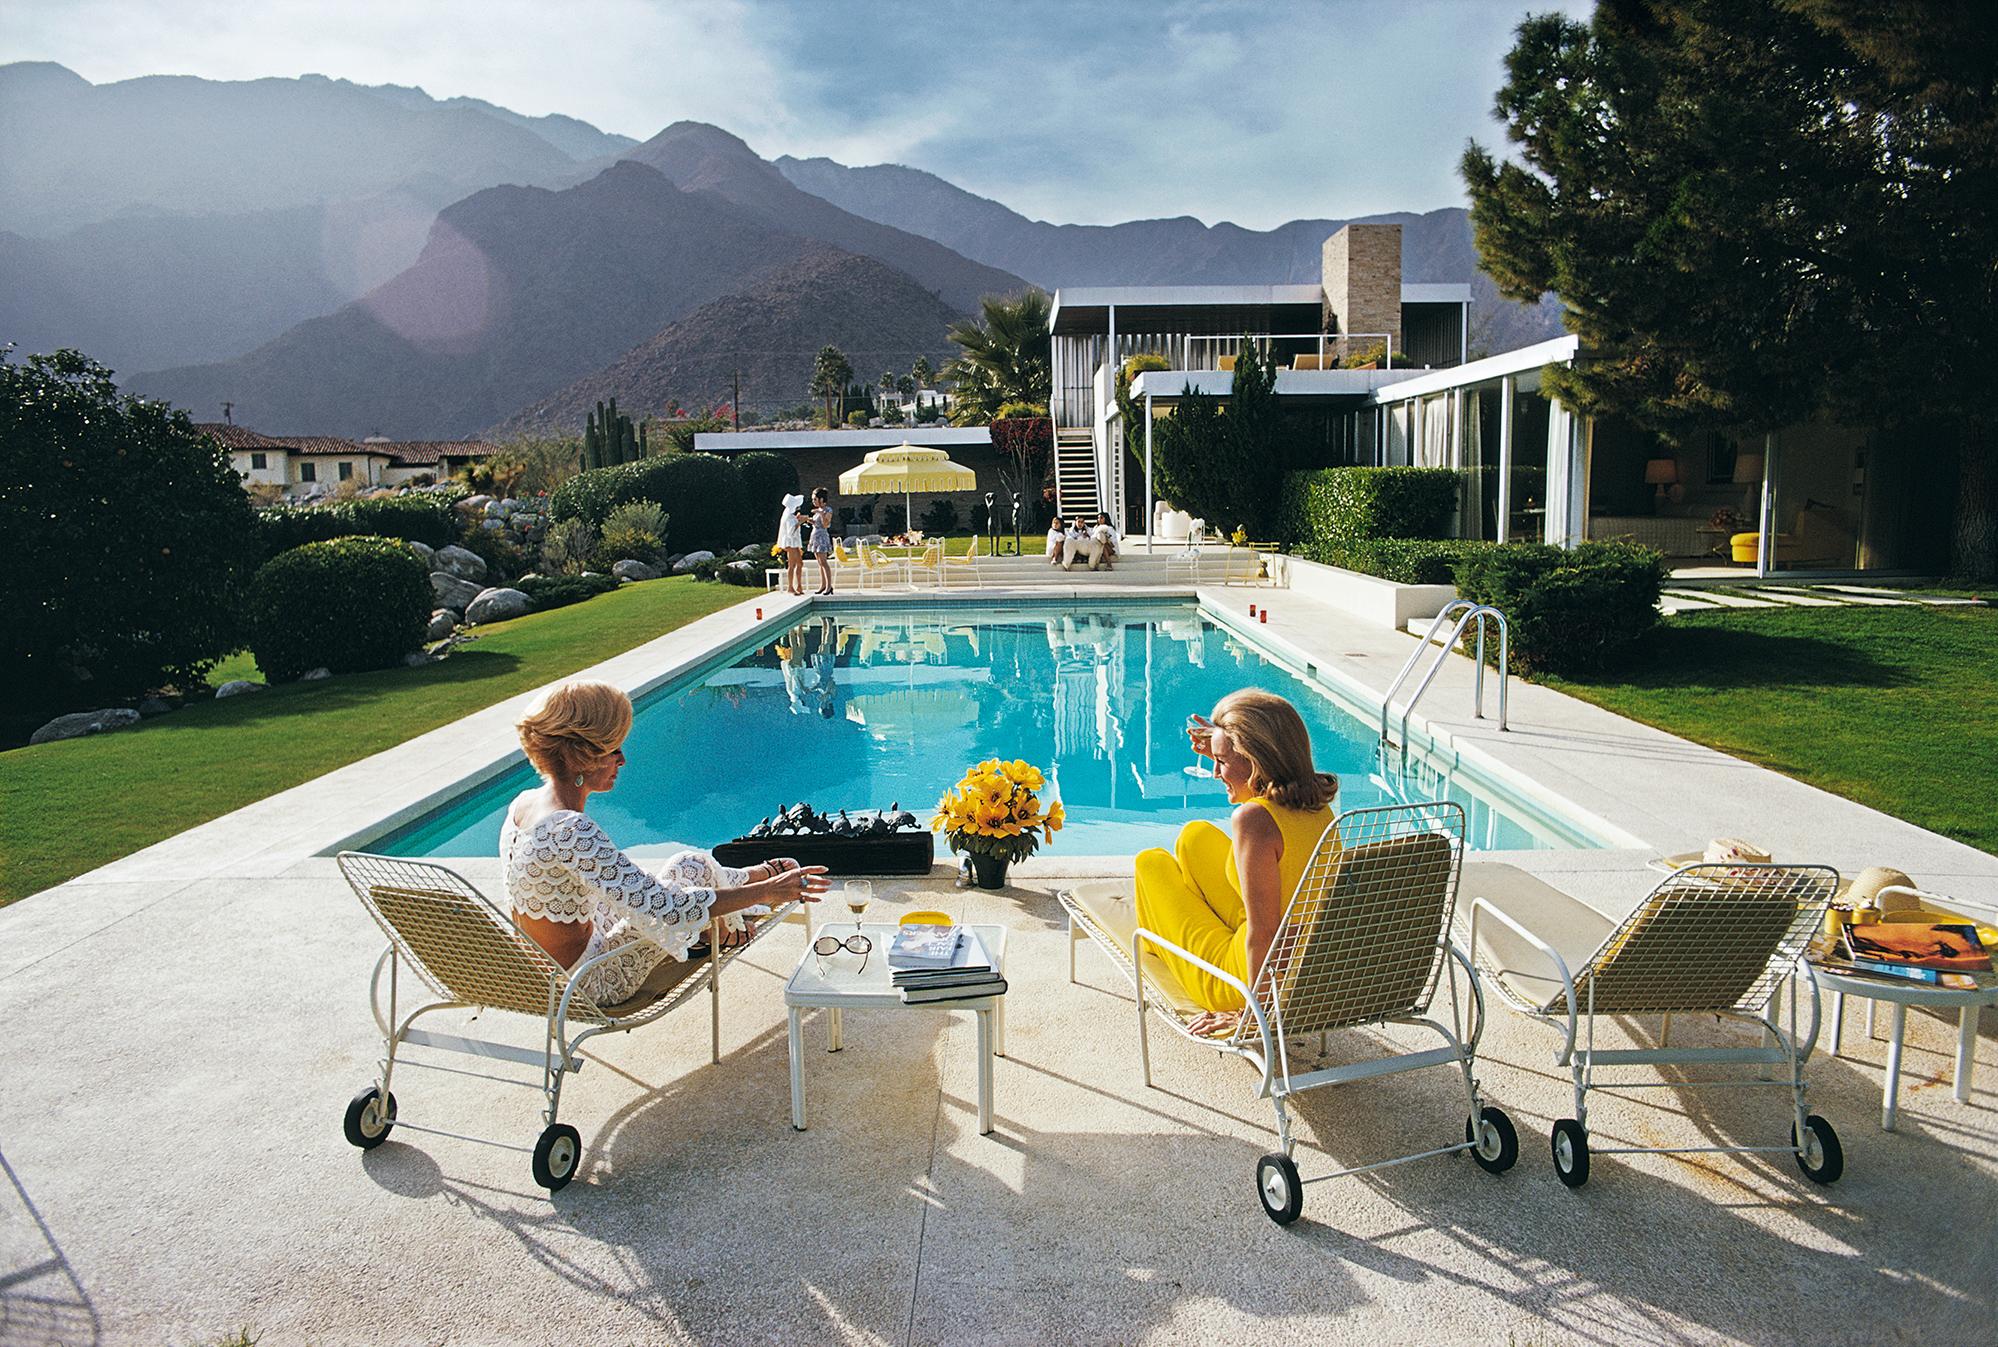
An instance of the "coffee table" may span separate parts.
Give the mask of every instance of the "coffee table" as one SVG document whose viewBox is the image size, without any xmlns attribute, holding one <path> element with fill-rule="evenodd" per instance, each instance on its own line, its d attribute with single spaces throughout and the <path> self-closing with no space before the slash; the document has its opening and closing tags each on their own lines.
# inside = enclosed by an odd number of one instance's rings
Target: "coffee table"
<svg viewBox="0 0 1998 1347">
<path fill-rule="evenodd" d="M 1892 1006 L 1880 1125 L 1884 1131 L 1895 1131 L 1898 1106 L 1898 1093 L 1907 1009 L 1910 1005 L 1960 1010 L 1959 1031 L 1955 1064 L 1954 1099 L 1967 1104 L 1970 1099 L 1979 1014 L 1985 1006 L 1998 1005 L 1998 983 L 1969 990 L 1948 989 L 1928 984 L 1839 972 L 1816 965 L 1811 969 L 1821 987 L 1832 992 L 1828 1050 L 1836 1058 L 1841 1045 L 1844 998 L 1849 995 L 1887 1002 Z"/>
<path fill-rule="evenodd" d="M 804 955 L 785 986 L 784 999 L 788 1014 L 789 1058 L 793 1128 L 807 1129 L 803 1059 L 802 1011 L 814 1007 L 827 1009 L 828 1051 L 836 1053 L 843 1049 L 843 1014 L 848 1009 L 891 1010 L 900 1013 L 971 1011 L 977 1016 L 979 1134 L 992 1132 L 993 1057 L 1004 1056 L 1004 995 L 912 1005 L 905 1005 L 893 985 L 885 954 L 898 928 L 890 923 L 864 923 L 859 930 L 873 940 L 873 950 L 865 959 L 844 950 L 820 960 L 808 941 Z M 965 927 L 980 939 L 997 970 L 1004 975 L 1006 930 L 1003 926 L 971 924 Z M 820 926 L 812 935 L 832 935 L 843 940 L 854 934 L 854 923 L 833 921 Z"/>
</svg>

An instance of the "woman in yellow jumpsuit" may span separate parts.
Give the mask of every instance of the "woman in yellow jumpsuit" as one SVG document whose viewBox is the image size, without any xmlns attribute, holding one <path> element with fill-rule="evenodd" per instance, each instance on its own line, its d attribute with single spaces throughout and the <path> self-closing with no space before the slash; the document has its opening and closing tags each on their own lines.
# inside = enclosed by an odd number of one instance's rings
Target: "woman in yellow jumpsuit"
<svg viewBox="0 0 1998 1347">
<path fill-rule="evenodd" d="M 1183 827 L 1172 852 L 1150 848 L 1136 857 L 1136 905 L 1139 924 L 1253 987 L 1286 906 L 1332 817 L 1337 778 L 1314 770 L 1308 732 L 1296 709 L 1281 696 L 1249 688 L 1222 699 L 1207 722 L 1189 729 L 1195 751 L 1212 759 L 1234 809 L 1231 834 L 1202 819 Z M 1165 960 L 1189 998 L 1209 1011 L 1190 1026 L 1197 1033 L 1232 1027 L 1244 1001 L 1235 988 L 1184 960 L 1166 954 Z"/>
</svg>

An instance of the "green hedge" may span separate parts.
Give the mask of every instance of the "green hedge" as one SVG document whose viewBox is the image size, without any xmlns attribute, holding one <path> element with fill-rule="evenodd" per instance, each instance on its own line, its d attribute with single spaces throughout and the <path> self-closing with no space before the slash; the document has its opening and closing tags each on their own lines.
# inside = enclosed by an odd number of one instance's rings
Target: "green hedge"
<svg viewBox="0 0 1998 1347">
<path fill-rule="evenodd" d="M 1299 556 L 1404 584 L 1454 584 L 1457 565 L 1468 558 L 1498 545 L 1490 542 L 1449 539 L 1367 539 L 1343 543 L 1320 544 L 1299 548 Z"/>
<path fill-rule="evenodd" d="M 1492 545 L 1465 558 L 1457 569 L 1457 583 L 1462 597 L 1497 607 L 1509 620 L 1511 668 L 1521 673 L 1591 673 L 1615 667 L 1627 658 L 1658 620 L 1658 602 L 1665 571 L 1662 556 L 1654 550 L 1625 543 L 1591 542 L 1570 550 L 1543 544 Z"/>
<path fill-rule="evenodd" d="M 310 542 L 348 536 L 377 536 L 417 541 L 436 548 L 458 541 L 464 524 L 448 498 L 425 493 L 342 501 L 316 506 L 277 506 L 258 512 L 257 525 L 263 556 L 268 558 Z"/>
<path fill-rule="evenodd" d="M 578 517 L 598 531 L 613 508 L 628 501 L 653 501 L 665 508 L 673 520 L 668 544 L 673 552 L 733 549 L 773 531 L 783 492 L 768 501 L 767 518 L 751 520 L 740 473 L 731 461 L 708 453 L 671 453 L 620 465 L 586 471 L 559 486 L 549 499 L 549 514 L 557 522 Z M 760 478 L 765 472 L 759 468 L 751 470 Z"/>
<path fill-rule="evenodd" d="M 432 608 L 432 593 L 425 567 L 400 542 L 380 537 L 350 537 L 306 544 L 283 553 L 262 565 L 252 580 L 249 606 L 250 648 L 268 681 L 285 682 L 321 665 L 336 673 L 394 666 L 421 644 Z"/>
<path fill-rule="evenodd" d="M 728 541 L 737 548 L 752 542 L 774 540 L 775 525 L 783 497 L 789 494 L 804 493 L 795 463 L 785 455 L 763 451 L 753 451 L 732 456 L 728 461 L 735 471 L 737 482 L 737 505 L 736 536 Z M 827 481 L 810 484 L 836 490 L 837 482 Z"/>
<path fill-rule="evenodd" d="M 543 611 L 583 601 L 618 588 L 617 580 L 609 575 L 593 574 L 586 577 L 578 575 L 539 576 L 522 579 L 515 586 L 534 600 L 536 611 Z"/>
<path fill-rule="evenodd" d="M 1443 539 L 1456 505 L 1460 477 L 1454 469 L 1437 468 L 1345 466 L 1287 473 L 1277 513 L 1288 542 L 1348 543 L 1366 539 Z"/>
</svg>

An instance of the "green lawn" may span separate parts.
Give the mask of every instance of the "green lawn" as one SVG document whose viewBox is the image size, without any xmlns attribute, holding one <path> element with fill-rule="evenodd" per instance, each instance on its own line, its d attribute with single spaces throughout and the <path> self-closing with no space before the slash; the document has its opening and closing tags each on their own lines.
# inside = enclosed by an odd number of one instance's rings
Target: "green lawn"
<svg viewBox="0 0 1998 1347">
<path fill-rule="evenodd" d="M 1681 614 L 1667 620 L 1651 639 L 1648 650 L 1619 678 L 1548 682 L 1585 700 L 1773 769 L 1998 855 L 1998 610 L 1879 607 L 1738 610 Z"/>
<path fill-rule="evenodd" d="M 629 587 L 575 605 L 480 629 L 480 638 L 438 664 L 292 684 L 231 699 L 196 703 L 131 731 L 23 748 L 0 754 L 0 904 L 14 901 L 272 794 L 394 745 L 527 689 L 583 668 L 755 594 L 740 587 L 672 578 Z M 236 656 L 214 678 L 259 677 L 247 656 Z"/>
</svg>

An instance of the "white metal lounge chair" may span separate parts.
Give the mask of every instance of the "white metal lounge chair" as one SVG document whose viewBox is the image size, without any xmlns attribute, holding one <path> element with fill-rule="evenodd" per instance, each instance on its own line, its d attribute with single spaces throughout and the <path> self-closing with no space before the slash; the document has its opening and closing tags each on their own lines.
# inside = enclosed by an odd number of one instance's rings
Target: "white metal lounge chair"
<svg viewBox="0 0 1998 1347">
<path fill-rule="evenodd" d="M 1819 1184 L 1834 1183 L 1843 1171 L 1842 1147 L 1830 1123 L 1808 1111 L 1802 1068 L 1815 1046 L 1820 1024 L 1818 985 L 1802 955 L 1820 924 L 1839 877 L 1827 866 L 1701 864 L 1684 867 L 1662 881 L 1621 925 L 1518 870 L 1491 881 L 1471 905 L 1470 940 L 1474 957 L 1502 997 L 1521 1012 L 1564 1026 L 1566 1037 L 1555 1058 L 1572 1072 L 1575 1116 L 1553 1123 L 1551 1139 L 1555 1170 L 1565 1185 L 1577 1188 L 1588 1180 L 1591 1153 L 1756 1152 L 1792 1154 L 1806 1177 Z M 1758 1067 L 1756 1079 L 1695 1082 L 1617 1080 L 1614 1089 L 1766 1086 L 1791 1090 L 1793 1114 L 1789 1145 L 1591 1148 L 1586 1097 L 1605 1069 L 1661 1066 Z M 1755 1047 L 1669 1047 L 1670 1018 L 1689 1014 L 1713 1014 L 1759 1027 L 1763 1042 Z M 1598 1016 L 1664 1016 L 1657 1048 L 1598 1048 L 1595 1035 Z M 1798 968 L 1805 974 L 1811 1017 L 1807 1034 L 1798 1035 Z M 1789 1027 L 1781 1027 L 1778 991 L 1788 985 Z M 1763 1079 L 1775 1066 L 1785 1069 L 1785 1079 Z"/>
<path fill-rule="evenodd" d="M 980 541 L 980 536 L 974 534 L 970 539 L 967 551 L 960 555 L 946 556 L 942 561 L 939 572 L 939 588 L 947 588 L 955 577 L 962 575 L 968 578 L 973 587 L 982 587 L 983 581 L 977 564 Z"/>
<path fill-rule="evenodd" d="M 1058 896 L 1070 918 L 1070 978 L 1075 980 L 1075 944 L 1092 939 L 1131 981 L 1136 994 L 1144 1080 L 1151 1085 L 1147 1010 L 1189 1040 L 1242 1056 L 1262 1074 L 1259 1094 L 1272 1102 L 1282 1149 L 1259 1160 L 1255 1183 L 1265 1213 L 1285 1225 L 1301 1214 L 1304 1185 L 1434 1156 L 1469 1151 L 1482 1168 L 1498 1174 L 1514 1165 L 1517 1155 L 1516 1132 L 1505 1112 L 1484 1102 L 1473 1069 L 1485 1018 L 1478 975 L 1448 936 L 1461 866 L 1464 814 L 1454 803 L 1426 803 L 1349 811 L 1327 828 L 1286 909 L 1253 992 L 1238 980 L 1139 925 L 1127 881 L 1085 884 Z M 1286 1099 L 1305 1090 L 1444 1065 L 1457 1067 L 1463 1088 L 1463 1140 L 1305 1180 L 1298 1175 Z M 1423 1027 L 1441 1036 L 1444 1046 L 1330 1066 L 1306 1067 L 1292 1060 L 1301 1040 L 1330 1030 L 1392 1023 Z M 1186 1027 L 1201 1009 L 1186 998 L 1161 955 L 1183 959 L 1237 988 L 1248 1005 L 1233 1036 L 1217 1040 L 1191 1034 Z M 1427 1016 L 1439 982 L 1448 982 L 1452 1006 L 1450 1027 Z M 1471 1019 L 1467 1031 L 1456 979 L 1445 972 L 1453 958 L 1469 980 Z"/>
<path fill-rule="evenodd" d="M 400 1048 L 417 1047 L 468 1054 L 489 1062 L 540 1067 L 545 1126 L 531 1152 L 534 1181 L 553 1192 L 566 1185 L 578 1169 L 582 1147 L 576 1128 L 557 1121 L 563 1078 L 583 1069 L 579 1048 L 598 1033 L 630 1030 L 658 1019 L 707 987 L 711 1000 L 711 1056 L 720 1060 L 720 971 L 798 907 L 784 904 L 724 951 L 724 930 L 718 918 L 709 932 L 709 957 L 685 961 L 664 959 L 635 996 L 615 1006 L 597 1006 L 579 988 L 584 973 L 616 955 L 616 951 L 567 971 L 461 875 L 434 863 L 345 851 L 337 859 L 343 875 L 389 940 L 371 978 L 370 1001 L 385 1043 L 379 1081 L 357 1092 L 345 1112 L 346 1140 L 365 1150 L 382 1144 L 394 1128 L 459 1137 L 400 1119 L 391 1086 Z M 413 1028 L 419 1017 L 461 1007 L 508 1011 L 542 1021 L 546 1030 L 539 1050 Z M 399 1003 L 401 970 L 406 967 L 438 998 L 405 1010 Z M 530 1084 L 517 1077 L 491 1076 L 504 1083 Z M 432 1065 L 412 1058 L 408 1065 Z"/>
</svg>

